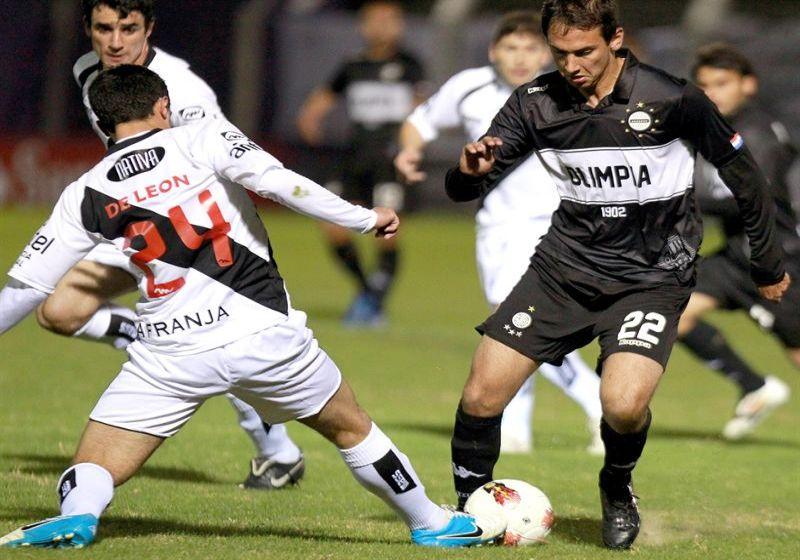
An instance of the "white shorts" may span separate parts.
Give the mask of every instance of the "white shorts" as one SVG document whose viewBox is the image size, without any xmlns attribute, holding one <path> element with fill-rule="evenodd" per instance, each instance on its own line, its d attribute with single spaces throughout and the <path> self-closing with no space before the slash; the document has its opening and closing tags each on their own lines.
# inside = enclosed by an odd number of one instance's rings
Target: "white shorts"
<svg viewBox="0 0 800 560">
<path fill-rule="evenodd" d="M 519 222 L 507 225 L 487 227 L 479 227 L 476 236 L 476 259 L 480 282 L 487 302 L 494 307 L 503 302 L 527 269 L 532 255 L 541 238 L 549 229 L 550 219 Z"/>
<path fill-rule="evenodd" d="M 134 276 L 140 272 L 126 255 L 115 246 L 109 243 L 100 243 L 85 256 L 84 260 L 95 262 L 104 265 L 122 269 Z"/>
<path fill-rule="evenodd" d="M 319 345 L 311 330 L 305 326 L 305 313 L 292 310 L 287 321 L 218 348 L 188 356 L 174 356 L 152 351 L 138 340 L 128 347 L 129 359 L 101 397 L 90 415 L 92 420 L 120 428 L 167 438 L 177 433 L 207 398 L 228 393 L 235 395 L 255 408 L 264 422 L 275 424 L 311 416 L 319 412 L 341 385 L 341 372 Z"/>
</svg>

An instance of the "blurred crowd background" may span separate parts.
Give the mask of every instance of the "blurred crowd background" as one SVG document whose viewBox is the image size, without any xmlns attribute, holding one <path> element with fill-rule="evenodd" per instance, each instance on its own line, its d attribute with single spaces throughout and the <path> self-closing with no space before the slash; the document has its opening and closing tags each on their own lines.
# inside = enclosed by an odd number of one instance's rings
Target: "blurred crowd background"
<svg viewBox="0 0 800 560">
<path fill-rule="evenodd" d="M 313 88 L 328 81 L 342 59 L 358 51 L 362 42 L 356 30 L 356 12 L 361 2 L 351 0 L 164 0 L 157 4 L 153 44 L 184 59 L 213 87 L 228 118 L 294 168 L 320 181 L 348 139 L 348 125 L 341 108 L 327 119 L 324 146 L 312 149 L 302 144 L 295 125 L 298 109 Z M 104 152 L 89 127 L 72 74 L 72 63 L 91 48 L 82 26 L 78 0 L 0 1 L 0 59 L 3 71 L 3 86 L 0 90 L 0 203 L 47 203 Z M 788 125 L 796 140 L 800 135 L 800 0 L 618 0 L 630 47 L 638 56 L 682 77 L 687 75 L 692 54 L 698 46 L 714 40 L 730 41 L 752 59 L 761 82 L 761 100 Z M 409 0 L 405 46 L 425 64 L 432 91 L 457 70 L 486 64 L 486 51 L 493 25 L 500 14 L 511 9 L 541 7 L 538 0 Z M 442 175 L 435 171 L 452 163 L 464 137 L 454 134 L 448 141 L 436 143 L 429 154 L 430 182 L 440 184 Z M 443 203 L 442 189 L 433 184 L 421 190 L 423 205 Z"/>
</svg>

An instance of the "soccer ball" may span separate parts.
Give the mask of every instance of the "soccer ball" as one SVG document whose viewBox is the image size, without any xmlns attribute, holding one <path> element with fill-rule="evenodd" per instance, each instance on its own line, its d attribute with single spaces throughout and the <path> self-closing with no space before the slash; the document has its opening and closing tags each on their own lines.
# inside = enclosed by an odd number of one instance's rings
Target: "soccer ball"
<svg viewBox="0 0 800 560">
<path fill-rule="evenodd" d="M 468 513 L 478 516 L 492 517 L 501 516 L 507 520 L 507 527 L 504 535 L 499 542 L 506 546 L 523 546 L 544 542 L 553 525 L 555 517 L 549 499 L 541 490 L 523 481 L 510 479 L 502 479 L 490 482 L 475 491 L 467 500 L 464 510 Z"/>
</svg>

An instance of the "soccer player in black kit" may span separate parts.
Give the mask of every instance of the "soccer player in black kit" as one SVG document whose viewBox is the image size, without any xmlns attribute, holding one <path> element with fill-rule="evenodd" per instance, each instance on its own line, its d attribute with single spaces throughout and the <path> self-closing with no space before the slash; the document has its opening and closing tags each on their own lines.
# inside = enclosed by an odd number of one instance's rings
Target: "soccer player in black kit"
<svg viewBox="0 0 800 560">
<path fill-rule="evenodd" d="M 322 124 L 325 117 L 334 107 L 340 97 L 346 101 L 348 117 L 354 128 L 347 155 L 338 167 L 337 176 L 342 185 L 341 197 L 353 203 L 371 204 L 373 200 L 397 211 L 403 210 L 405 193 L 396 178 L 392 161 L 397 151 L 396 140 L 399 129 L 405 119 L 422 99 L 421 92 L 424 77 L 422 66 L 412 55 L 401 49 L 400 44 L 405 25 L 402 4 L 391 0 L 375 0 L 365 3 L 359 13 L 359 30 L 366 44 L 364 51 L 341 65 L 327 85 L 318 88 L 311 94 L 300 111 L 297 123 L 302 138 L 310 145 L 318 145 L 322 138 Z M 384 300 L 394 280 L 398 265 L 399 252 L 396 239 L 379 239 L 378 269 L 370 275 L 366 273 L 350 232 L 337 226 L 325 224 L 323 228 L 334 253 L 358 284 L 359 293 L 345 316 L 345 323 L 356 326 L 381 325 Z"/>
<path fill-rule="evenodd" d="M 800 366 L 800 286 L 796 283 L 790 287 L 779 304 L 764 300 L 750 278 L 746 239 L 732 194 L 720 181 L 715 169 L 706 162 L 698 161 L 696 182 L 701 209 L 720 218 L 726 239 L 724 247 L 699 263 L 697 284 L 679 324 L 679 339 L 699 358 L 722 373 L 739 387 L 741 396 L 735 408 L 735 416 L 724 426 L 723 437 L 733 440 L 740 439 L 753 431 L 765 417 L 789 398 L 789 387 L 775 376 L 761 376 L 731 348 L 719 330 L 701 318 L 712 309 L 745 310 L 763 328 L 776 336 L 785 348 L 787 355 L 796 367 Z M 694 79 L 743 138 L 767 178 L 776 206 L 777 236 L 786 256 L 786 268 L 795 279 L 800 273 L 800 224 L 794 210 L 788 180 L 789 170 L 797 160 L 797 152 L 783 124 L 761 108 L 755 100 L 759 83 L 750 61 L 730 45 L 714 44 L 701 48 L 697 53 L 692 72 Z"/>
<path fill-rule="evenodd" d="M 533 151 L 550 171 L 562 198 L 549 230 L 540 242 L 528 270 L 498 310 L 477 328 L 482 335 L 456 415 L 452 444 L 454 479 L 460 507 L 472 492 L 490 480 L 499 454 L 501 412 L 525 380 L 543 362 L 559 364 L 565 354 L 599 337 L 603 418 L 601 429 L 607 453 L 599 477 L 604 545 L 611 548 L 629 548 L 639 533 L 640 519 L 630 477 L 644 447 L 651 418 L 649 405 L 677 335 L 678 321 L 694 285 L 694 264 L 703 233 L 691 186 L 696 151 L 717 168 L 722 180 L 733 192 L 750 241 L 752 277 L 764 298 L 778 301 L 789 284 L 774 223 L 774 207 L 763 176 L 740 138 L 698 88 L 639 61 L 623 47 L 623 31 L 616 20 L 614 0 L 545 0 L 542 10 L 542 26 L 558 69 L 518 88 L 494 119 L 485 137 L 464 147 L 458 166 L 447 173 L 446 190 L 453 200 L 472 200 L 489 191 L 512 166 Z"/>
</svg>

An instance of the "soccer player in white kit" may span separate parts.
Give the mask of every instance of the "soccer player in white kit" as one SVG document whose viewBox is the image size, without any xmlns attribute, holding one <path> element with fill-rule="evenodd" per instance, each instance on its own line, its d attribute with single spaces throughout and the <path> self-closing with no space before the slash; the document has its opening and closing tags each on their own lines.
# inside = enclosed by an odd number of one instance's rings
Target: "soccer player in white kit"
<svg viewBox="0 0 800 560">
<path fill-rule="evenodd" d="M 491 65 L 464 70 L 451 77 L 440 89 L 410 115 L 401 129 L 400 138 L 401 151 L 395 159 L 395 167 L 405 180 L 412 183 L 423 181 L 427 175 L 419 169 L 425 145 L 437 138 L 441 130 L 462 127 L 472 141 L 483 136 L 496 113 L 504 105 L 514 88 L 530 81 L 550 62 L 549 50 L 541 34 L 539 16 L 534 12 L 520 11 L 506 14 L 497 25 L 489 50 Z M 504 300 L 526 270 L 536 246 L 549 227 L 552 214 L 560 203 L 556 189 L 530 189 L 531 184 L 552 185 L 552 180 L 535 155 L 516 168 L 484 199 L 476 217 L 477 227 L 476 256 L 480 280 L 487 302 L 494 309 Z M 561 367 L 543 364 L 538 371 L 584 409 L 591 437 L 587 452 L 602 456 L 604 449 L 599 429 L 602 412 L 599 394 L 599 378 L 575 351 L 566 356 Z M 504 411 L 501 427 L 501 451 L 507 453 L 527 453 L 532 447 L 533 382 L 535 378 L 531 375 Z"/>
<path fill-rule="evenodd" d="M 246 189 L 303 213 L 363 233 L 392 237 L 400 224 L 394 211 L 384 208 L 367 209 L 345 202 L 317 184 L 289 170 L 223 118 L 202 120 L 199 124 L 170 128 L 170 101 L 164 81 L 144 66 L 122 65 L 103 72 L 90 88 L 90 99 L 102 129 L 113 132 L 115 141 L 102 161 L 65 189 L 48 221 L 39 230 L 9 272 L 12 279 L 0 293 L 0 334 L 42 302 L 66 272 L 99 244 L 112 245 L 132 262 L 142 299 L 137 305 L 137 339 L 127 347 L 129 358 L 93 409 L 72 463 L 58 481 L 62 515 L 23 527 L 0 539 L 3 546 L 84 546 L 94 541 L 99 517 L 111 500 L 115 488 L 130 478 L 167 437 L 175 435 L 207 398 L 231 392 L 257 409 L 260 416 L 273 424 L 298 419 L 334 443 L 356 479 L 395 510 L 410 529 L 413 543 L 429 546 L 467 546 L 491 541 L 505 529 L 503 523 L 449 511 L 431 502 L 411 464 L 361 408 L 335 364 L 319 346 L 301 311 L 294 310 L 275 262 L 269 239 Z"/>
<path fill-rule="evenodd" d="M 111 142 L 109 135 L 98 126 L 98 120 L 89 103 L 88 89 L 102 68 L 125 64 L 142 64 L 157 73 L 167 83 L 172 103 L 171 125 L 178 126 L 204 119 L 224 118 L 213 91 L 202 79 L 191 71 L 187 62 L 151 45 L 149 39 L 154 27 L 153 0 L 82 0 L 82 8 L 86 32 L 92 42 L 93 50 L 79 58 L 72 71 L 79 86 L 89 122 L 107 147 Z M 136 290 L 129 260 L 111 245 L 99 245 L 68 273 L 38 311 L 37 318 L 43 327 L 58 334 L 112 342 L 115 347 L 124 348 L 137 336 L 132 326 L 135 316 L 132 311 L 111 301 L 113 297 Z M 243 485 L 249 488 L 278 488 L 295 483 L 304 475 L 305 461 L 300 450 L 289 437 L 285 427 L 265 425 L 252 407 L 232 395 L 227 396 L 237 412 L 239 423 L 256 447 L 257 456 L 251 460 L 249 474 Z"/>
</svg>

